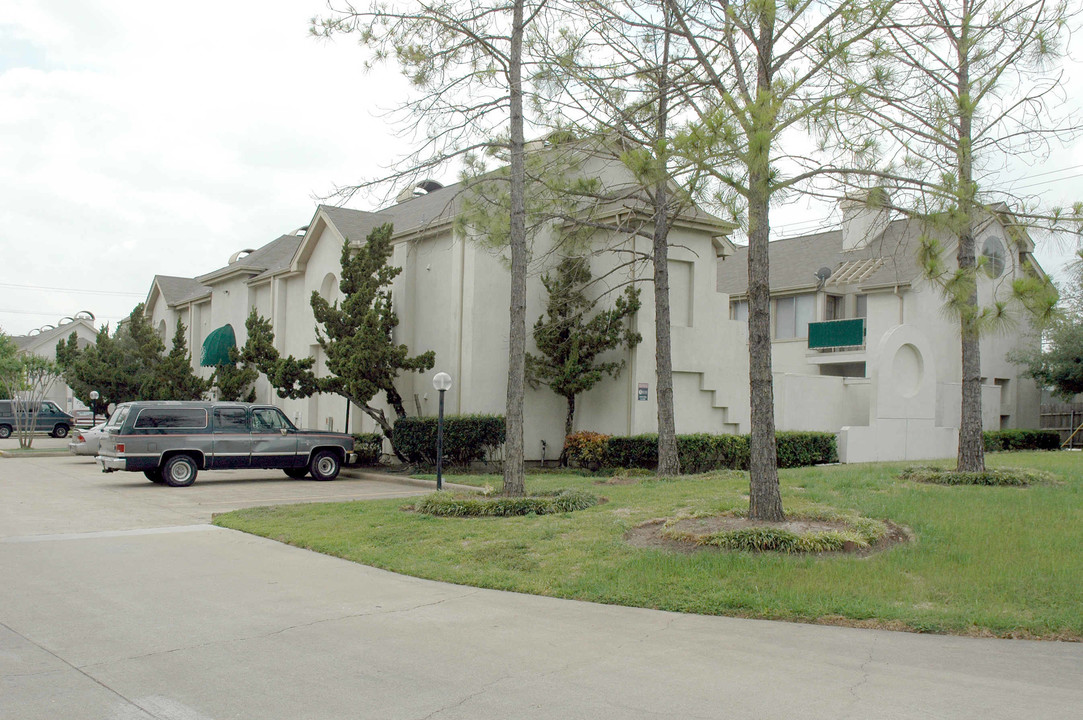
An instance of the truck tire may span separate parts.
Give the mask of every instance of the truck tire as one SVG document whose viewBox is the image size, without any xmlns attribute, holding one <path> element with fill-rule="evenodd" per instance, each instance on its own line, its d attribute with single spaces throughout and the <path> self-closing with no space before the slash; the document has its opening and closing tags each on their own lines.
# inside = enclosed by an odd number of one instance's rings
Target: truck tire
<svg viewBox="0 0 1083 720">
<path fill-rule="evenodd" d="M 309 470 L 314 479 L 321 481 L 330 481 L 335 479 L 340 472 L 341 462 L 337 454 L 329 450 L 321 450 L 313 456 L 310 463 Z"/>
<path fill-rule="evenodd" d="M 4 424 L 0 424 L 0 439 L 6 439 L 10 437 L 12 432 L 12 428 L 8 425 Z"/>
<path fill-rule="evenodd" d="M 167 460 L 162 469 L 163 482 L 172 487 L 183 487 L 190 486 L 196 478 L 198 471 L 196 463 L 190 455 L 180 454 L 171 457 Z"/>
<path fill-rule="evenodd" d="M 67 425 L 61 424 L 57 424 L 54 428 L 51 434 L 54 438 L 60 439 L 64 438 L 68 435 L 69 429 Z"/>
</svg>

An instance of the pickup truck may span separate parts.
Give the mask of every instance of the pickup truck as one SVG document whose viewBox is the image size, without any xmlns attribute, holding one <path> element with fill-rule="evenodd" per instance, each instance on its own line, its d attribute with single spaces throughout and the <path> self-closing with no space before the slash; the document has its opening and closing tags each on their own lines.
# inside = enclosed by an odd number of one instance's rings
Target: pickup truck
<svg viewBox="0 0 1083 720">
<path fill-rule="evenodd" d="M 200 470 L 275 468 L 298 480 L 310 474 L 316 480 L 334 480 L 342 467 L 355 461 L 352 436 L 342 433 L 300 430 L 275 406 L 231 402 L 167 401 L 139 401 L 119 405 L 105 426 L 96 460 L 103 472 L 140 471 L 152 482 L 178 487 L 191 486 Z"/>
</svg>

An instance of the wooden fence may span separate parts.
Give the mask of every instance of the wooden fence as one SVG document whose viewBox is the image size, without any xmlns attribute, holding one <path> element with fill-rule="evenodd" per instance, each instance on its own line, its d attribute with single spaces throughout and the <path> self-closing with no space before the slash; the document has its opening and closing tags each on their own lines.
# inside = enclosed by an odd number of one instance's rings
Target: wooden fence
<svg viewBox="0 0 1083 720">
<path fill-rule="evenodd" d="M 1059 431 L 1062 445 L 1067 442 L 1064 446 L 1068 448 L 1083 448 L 1083 430 L 1077 431 L 1083 423 L 1083 403 L 1053 403 L 1041 405 L 1040 425 L 1042 429 L 1051 429 Z"/>
</svg>

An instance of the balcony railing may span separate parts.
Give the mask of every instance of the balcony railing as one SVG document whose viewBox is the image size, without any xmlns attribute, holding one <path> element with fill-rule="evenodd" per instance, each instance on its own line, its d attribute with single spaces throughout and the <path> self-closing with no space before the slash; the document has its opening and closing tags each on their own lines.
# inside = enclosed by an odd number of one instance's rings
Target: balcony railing
<svg viewBox="0 0 1083 720">
<path fill-rule="evenodd" d="M 866 325 L 865 318 L 850 319 L 815 322 L 809 324 L 808 340 L 808 349 L 831 350 L 842 348 L 857 348 L 865 346 L 866 334 Z"/>
</svg>

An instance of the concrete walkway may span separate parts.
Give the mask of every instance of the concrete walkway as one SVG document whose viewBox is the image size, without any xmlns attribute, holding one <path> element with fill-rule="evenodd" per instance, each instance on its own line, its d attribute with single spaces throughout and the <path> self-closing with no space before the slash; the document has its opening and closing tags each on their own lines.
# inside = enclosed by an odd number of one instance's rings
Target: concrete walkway
<svg viewBox="0 0 1083 720">
<path fill-rule="evenodd" d="M 150 484 L 139 474 L 103 474 L 76 458 L 0 459 L 0 719 L 164 719 L 168 720 L 392 718 L 620 718 L 1080 718 L 1083 703 L 1083 645 L 967 639 L 683 615 L 489 591 L 407 578 L 205 524 L 212 513 L 230 506 L 417 493 L 421 488 L 352 479 L 328 483 L 282 480 L 265 473 L 206 473 L 190 488 L 173 489 Z"/>
</svg>

